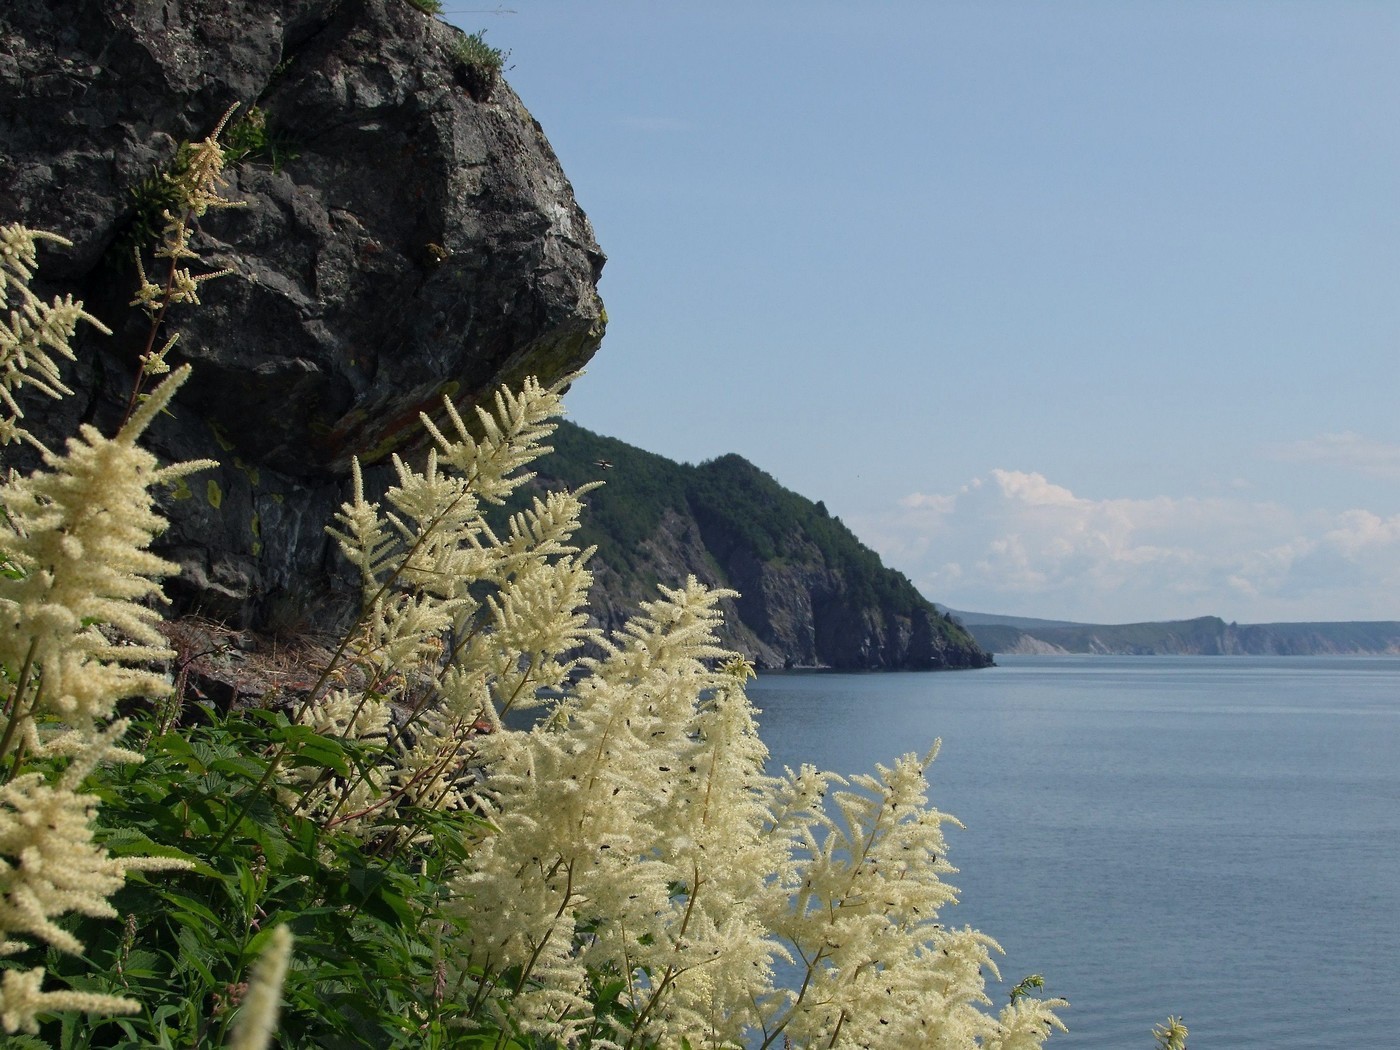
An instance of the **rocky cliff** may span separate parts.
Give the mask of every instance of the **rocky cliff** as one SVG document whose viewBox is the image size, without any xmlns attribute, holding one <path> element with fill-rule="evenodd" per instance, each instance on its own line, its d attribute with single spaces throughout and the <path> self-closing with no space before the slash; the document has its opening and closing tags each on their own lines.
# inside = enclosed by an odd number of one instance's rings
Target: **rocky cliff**
<svg viewBox="0 0 1400 1050">
<path fill-rule="evenodd" d="M 642 601 L 656 597 L 656 584 L 674 585 L 691 574 L 711 586 L 733 588 L 741 596 L 727 606 L 727 643 L 765 668 L 818 666 L 849 670 L 971 668 L 989 666 L 991 659 L 962 628 L 934 609 L 903 575 L 889 569 L 824 507 L 788 490 L 740 456 L 731 455 L 697 466 L 682 465 L 566 423 L 554 437 L 555 453 L 537 463 L 539 487 L 576 486 L 601 479 L 603 487 L 589 494 L 580 542 L 598 547 L 592 566 L 596 581 L 591 603 L 601 627 L 619 627 Z"/>
<path fill-rule="evenodd" d="M 179 310 L 177 356 L 196 365 L 172 415 L 153 430 L 150 444 L 167 460 L 209 457 L 222 465 L 178 488 L 165 509 L 173 524 L 162 549 L 186 570 L 173 589 L 184 607 L 243 624 L 334 620 L 336 563 L 321 529 L 345 494 L 346 468 L 353 454 L 375 464 L 418 432 L 418 411 L 436 407 L 444 393 L 466 402 L 531 373 L 549 381 L 583 365 L 600 343 L 605 318 L 595 287 L 605 259 L 539 126 L 507 85 L 464 60 L 463 34 L 402 0 L 8 0 L 0 6 L 0 222 L 18 221 L 70 237 L 73 249 L 46 253 L 41 276 L 50 292 L 73 292 L 117 332 L 112 338 L 83 337 L 73 399 L 34 406 L 35 430 L 52 444 L 83 418 L 109 430 L 123 409 L 150 324 L 128 304 L 137 285 L 131 251 L 159 220 L 159 174 L 175 163 L 179 143 L 204 138 L 232 104 L 239 103 L 234 136 L 251 147 L 231 156 L 228 193 L 244 206 L 207 214 L 193 243 L 210 269 L 229 267 L 233 275 L 201 285 L 202 307 Z"/>
</svg>

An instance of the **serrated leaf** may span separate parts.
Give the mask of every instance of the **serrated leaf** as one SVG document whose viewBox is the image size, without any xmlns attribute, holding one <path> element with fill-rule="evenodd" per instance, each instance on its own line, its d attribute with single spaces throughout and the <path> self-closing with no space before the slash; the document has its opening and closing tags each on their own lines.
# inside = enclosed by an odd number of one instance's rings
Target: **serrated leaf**
<svg viewBox="0 0 1400 1050">
<path fill-rule="evenodd" d="M 166 755 L 179 762 L 197 774 L 205 773 L 207 768 L 204 761 L 195 751 L 190 741 L 177 734 L 168 734 L 151 740 L 147 745 L 149 751 Z"/>
<path fill-rule="evenodd" d="M 187 914 L 190 918 L 199 919 L 223 931 L 224 923 L 214 912 L 201 902 L 185 895 L 171 892 L 161 894 L 169 904 L 173 905 L 176 911 Z"/>
<path fill-rule="evenodd" d="M 182 949 L 178 961 L 178 966 L 191 969 L 201 977 L 207 987 L 213 988 L 217 985 L 212 972 L 200 957 L 208 953 L 207 943 L 200 943 L 198 935 L 191 925 L 182 925 L 177 929 L 176 940 Z"/>
<path fill-rule="evenodd" d="M 250 819 L 251 815 L 240 822 L 240 830 L 260 848 L 269 865 L 280 870 L 290 851 L 290 846 L 280 828 L 262 823 L 255 819 Z"/>
<path fill-rule="evenodd" d="M 243 717 L 250 722 L 260 722 L 278 729 L 293 726 L 285 712 L 262 708 L 249 708 L 242 712 Z M 273 733 L 269 733 L 269 739 L 277 739 Z"/>
<path fill-rule="evenodd" d="M 293 760 L 295 765 L 310 765 L 329 769 L 343 777 L 350 776 L 350 764 L 347 759 L 346 750 L 339 742 L 318 736 L 301 744 L 296 751 Z"/>
<path fill-rule="evenodd" d="M 222 773 L 228 776 L 242 779 L 255 783 L 261 780 L 267 769 L 267 764 L 263 761 L 242 756 L 234 756 L 214 759 L 209 764 L 209 769 L 214 772 Z"/>
</svg>

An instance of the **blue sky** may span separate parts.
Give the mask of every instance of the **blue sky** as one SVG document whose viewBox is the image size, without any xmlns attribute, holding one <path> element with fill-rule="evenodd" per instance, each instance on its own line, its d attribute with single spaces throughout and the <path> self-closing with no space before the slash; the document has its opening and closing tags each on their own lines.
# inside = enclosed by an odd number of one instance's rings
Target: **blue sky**
<svg viewBox="0 0 1400 1050">
<path fill-rule="evenodd" d="M 508 79 L 546 131 L 609 258 L 601 288 L 611 319 L 605 344 L 567 401 L 581 425 L 685 462 L 737 451 L 786 485 L 825 504 L 932 599 L 961 609 L 1112 622 L 1214 614 L 1241 621 L 1400 618 L 1400 3 L 1094 2 L 556 2 L 509 0 L 499 8 L 447 0 L 447 17 L 510 52 Z"/>
</svg>

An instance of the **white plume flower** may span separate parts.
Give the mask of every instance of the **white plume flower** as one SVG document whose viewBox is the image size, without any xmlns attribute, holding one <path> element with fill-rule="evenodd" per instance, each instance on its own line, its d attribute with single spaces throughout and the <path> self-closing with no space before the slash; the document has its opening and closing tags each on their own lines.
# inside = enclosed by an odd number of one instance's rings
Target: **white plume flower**
<svg viewBox="0 0 1400 1050">
<path fill-rule="evenodd" d="M 0 424 L 0 445 L 20 436 L 41 448 L 44 467 L 25 477 L 12 477 L 0 486 L 0 565 L 0 667 L 5 668 L 0 757 L 6 780 L 0 788 L 0 956 L 40 947 L 78 954 L 84 945 L 59 923 L 66 915 L 114 916 L 109 899 L 130 872 L 189 868 L 182 859 L 113 857 L 95 841 L 93 823 L 99 800 L 81 787 L 98 763 L 141 759 L 117 744 L 128 726 L 124 719 L 107 724 L 121 699 L 167 693 L 168 680 L 149 666 L 171 655 L 156 627 L 161 618 L 148 602 L 161 597 L 157 579 L 175 567 L 150 553 L 149 545 L 165 524 L 154 509 L 151 487 L 206 465 L 198 462 L 164 468 L 136 442 L 187 376 L 188 367 L 173 374 L 141 404 L 113 439 L 85 425 L 60 456 L 44 448 L 23 431 L 14 391 L 27 384 L 55 398 L 66 393 L 53 356 L 73 358 L 69 342 L 81 320 L 103 329 L 70 297 L 42 305 L 28 290 L 38 239 L 63 240 L 12 226 L 0 229 L 0 292 L 8 304 L 17 292 L 20 302 L 0 328 L 0 408 L 9 414 Z M 39 1015 L 62 1011 L 131 1013 L 138 1005 L 126 998 L 61 990 L 43 991 L 44 968 L 6 970 L 0 988 L 0 1022 L 7 1032 L 36 1032 Z"/>
<path fill-rule="evenodd" d="M 395 481 L 380 502 L 368 500 L 359 463 L 352 465 L 353 497 L 343 505 L 330 532 L 360 573 L 363 587 L 362 611 L 349 658 L 371 671 L 375 699 L 404 709 L 404 720 L 387 734 L 391 767 L 380 780 L 363 774 L 345 789 L 352 793 L 331 805 L 335 826 L 353 830 L 343 814 L 361 809 L 367 793 L 385 792 L 373 819 L 402 833 L 399 806 L 452 811 L 468 805 L 464 790 L 474 777 L 467 765 L 483 734 L 498 729 L 506 711 L 538 705 L 542 692 L 559 689 L 576 665 L 570 653 L 593 635 L 583 611 L 592 577 L 584 566 L 589 553 L 570 544 L 581 506 L 577 493 L 551 493 L 512 515 L 503 539 L 486 522 L 483 506 L 500 502 L 530 476 L 520 469 L 547 450 L 541 444 L 560 409 L 558 390 L 530 381 L 519 395 L 503 390 L 497 395 L 494 414 L 479 410 L 481 438 L 474 437 L 450 402 L 443 409 L 456 438 L 450 438 L 425 418 L 435 444 L 422 471 L 394 456 Z"/>
<path fill-rule="evenodd" d="M 758 902 L 783 844 L 763 835 L 762 763 L 767 752 L 757 737 L 738 675 L 710 669 L 706 660 L 729 655 L 715 645 L 716 604 L 727 592 L 708 591 L 693 580 L 648 607 L 606 651 L 548 721 L 528 732 L 499 732 L 480 741 L 478 756 L 488 775 L 478 801 L 495 828 L 474 850 L 454 907 L 468 920 L 463 962 L 521 973 L 516 987 L 488 989 L 511 1022 L 557 1038 L 563 1029 L 531 1027 L 542 1017 L 552 1026 L 583 1025 L 591 1016 L 585 980 L 589 972 L 618 974 L 626 984 L 620 1000 L 636 1014 L 636 1035 L 660 1045 L 678 1045 L 683 1032 L 695 1045 L 732 1045 L 751 1016 L 752 1002 L 769 987 L 771 958 L 778 950 L 758 921 Z"/>
<path fill-rule="evenodd" d="M 956 902 L 956 891 L 940 877 L 955 871 L 947 862 L 942 826 L 957 821 L 928 805 L 926 771 L 938 746 L 922 758 L 906 754 L 891 767 L 877 766 L 877 775 L 857 775 L 830 797 L 838 817 L 788 821 L 797 858 L 782 876 L 789 898 L 770 924 L 789 943 L 802 968 L 800 990 L 789 993 L 764 1027 L 770 1041 L 780 1032 L 800 1046 L 1003 1048 L 1038 1046 L 1058 1022 L 1051 1009 L 1063 1003 L 1023 999 L 997 1017 L 988 1013 L 984 973 L 997 973 L 990 953 L 1001 950 L 991 938 L 970 929 L 948 929 L 940 920 L 942 911 Z M 786 814 L 794 811 L 792 800 L 799 799 L 798 778 L 789 776 L 781 793 Z"/>
<path fill-rule="evenodd" d="M 287 926 L 279 925 L 272 930 L 266 946 L 254 965 L 233 1030 L 226 1044 L 227 1050 L 264 1050 L 272 1044 L 281 1004 L 283 986 L 291 958 L 293 937 Z"/>
<path fill-rule="evenodd" d="M 92 823 L 98 799 L 78 790 L 95 765 L 108 759 L 128 725 L 123 719 L 90 739 L 86 748 L 72 760 L 57 783 L 49 783 L 41 772 L 24 772 L 0 788 L 0 932 L 8 938 L 3 954 L 10 954 L 21 944 L 8 939 L 15 935 L 43 941 L 64 952 L 81 953 L 82 943 L 52 920 L 70 912 L 96 917 L 113 917 L 115 913 L 107 898 L 123 885 L 127 871 L 188 867 L 187 862 L 160 858 L 115 858 L 94 841 Z"/>
<path fill-rule="evenodd" d="M 940 915 L 955 900 L 941 827 L 954 819 L 927 805 L 925 772 L 932 754 L 847 780 L 807 767 L 771 778 L 744 686 L 753 669 L 717 644 L 720 600 L 733 595 L 689 581 L 645 606 L 619 633 L 603 638 L 587 627 L 588 552 L 575 547 L 580 491 L 538 496 L 494 532 L 482 512 L 522 484 L 558 409 L 557 391 L 529 383 L 519 396 L 502 391 L 474 434 L 449 404 L 442 429 L 425 419 L 436 446 L 420 471 L 395 458 L 396 481 L 380 503 L 367 500 L 361 473 L 332 533 L 361 574 L 365 597 L 355 661 L 373 671 L 375 700 L 407 709 L 402 722 L 387 729 L 392 766 L 381 781 L 366 777 L 330 808 L 332 826 L 354 824 L 343 813 L 378 792 L 372 810 L 391 823 L 396 809 L 473 810 L 482 817 L 446 908 L 456 931 L 452 964 L 472 1015 L 561 1045 L 740 1047 L 759 1037 L 764 1045 L 983 1048 L 1037 1047 L 1058 1023 L 1055 1002 L 1023 998 L 994 1014 L 984 986 L 997 944 L 975 930 L 947 928 Z M 349 693 L 326 704 L 316 722 L 347 738 L 355 736 Z M 508 712 L 549 705 L 531 729 L 509 729 Z M 774 987 L 775 960 L 799 966 L 800 988 Z M 602 655 L 581 659 L 578 647 L 591 639 Z M 398 828 L 399 841 L 420 842 L 422 831 Z"/>
<path fill-rule="evenodd" d="M 208 465 L 202 462 L 163 467 L 135 442 L 190 372 L 187 366 L 171 374 L 111 440 L 85 425 L 64 456 L 45 455 L 47 469 L 0 485 L 0 504 L 6 508 L 8 528 L 0 532 L 0 552 L 19 572 L 0 577 L 0 661 L 15 669 L 28 668 L 33 677 L 16 683 L 19 698 L 33 687 L 33 699 L 11 717 L 26 718 L 48 711 L 78 727 L 109 718 L 117 701 L 130 696 L 157 695 L 169 689 L 165 678 L 143 666 L 171 655 L 156 627 L 161 614 L 142 602 L 161 595 L 158 578 L 176 568 L 147 549 L 166 522 L 156 513 L 150 487 Z M 103 630 L 109 630 L 135 644 L 116 645 Z"/>
<path fill-rule="evenodd" d="M 42 239 L 69 247 L 69 241 L 54 234 L 31 230 L 19 224 L 0 225 L 0 447 L 22 439 L 42 451 L 45 447 L 21 425 L 23 414 L 15 395 L 26 385 L 55 399 L 73 392 L 62 383 L 56 358 L 75 359 L 70 344 L 80 320 L 109 335 L 111 331 L 84 310 L 82 304 L 67 296 L 45 305 L 27 287 L 37 267 L 37 245 Z"/>
<path fill-rule="evenodd" d="M 546 389 L 533 377 L 526 378 L 518 395 L 504 387 L 495 394 L 495 413 L 479 407 L 476 415 L 484 437 L 476 439 L 449 400 L 444 399 L 444 411 L 456 436 L 448 438 L 426 414 L 421 417 L 424 425 L 437 444 L 441 462 L 456 469 L 472 487 L 477 497 L 489 503 L 498 503 L 532 476 L 519 470 L 550 449 L 542 443 L 556 429 L 552 419 L 562 414 L 561 390 L 576 377 L 570 375 Z"/>
<path fill-rule="evenodd" d="M 40 967 L 27 970 L 10 969 L 4 971 L 0 983 L 0 1025 L 6 1033 L 24 1032 L 33 1034 L 39 1031 L 38 1015 L 67 1011 L 87 1012 L 114 1015 L 137 1013 L 141 1007 L 136 1001 L 115 996 L 63 990 L 46 992 L 41 989 L 46 969 Z"/>
</svg>

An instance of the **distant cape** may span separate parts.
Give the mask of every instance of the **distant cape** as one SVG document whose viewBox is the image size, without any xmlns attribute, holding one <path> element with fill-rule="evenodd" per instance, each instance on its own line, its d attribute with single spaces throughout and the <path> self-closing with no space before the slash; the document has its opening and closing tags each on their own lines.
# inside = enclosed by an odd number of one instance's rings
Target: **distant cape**
<svg viewBox="0 0 1400 1050">
<path fill-rule="evenodd" d="M 1250 624 L 1228 623 L 1215 615 L 1179 621 L 1103 625 L 944 610 L 965 626 L 982 647 L 997 654 L 1206 655 L 1400 655 L 1400 621 L 1309 622 Z"/>
</svg>

